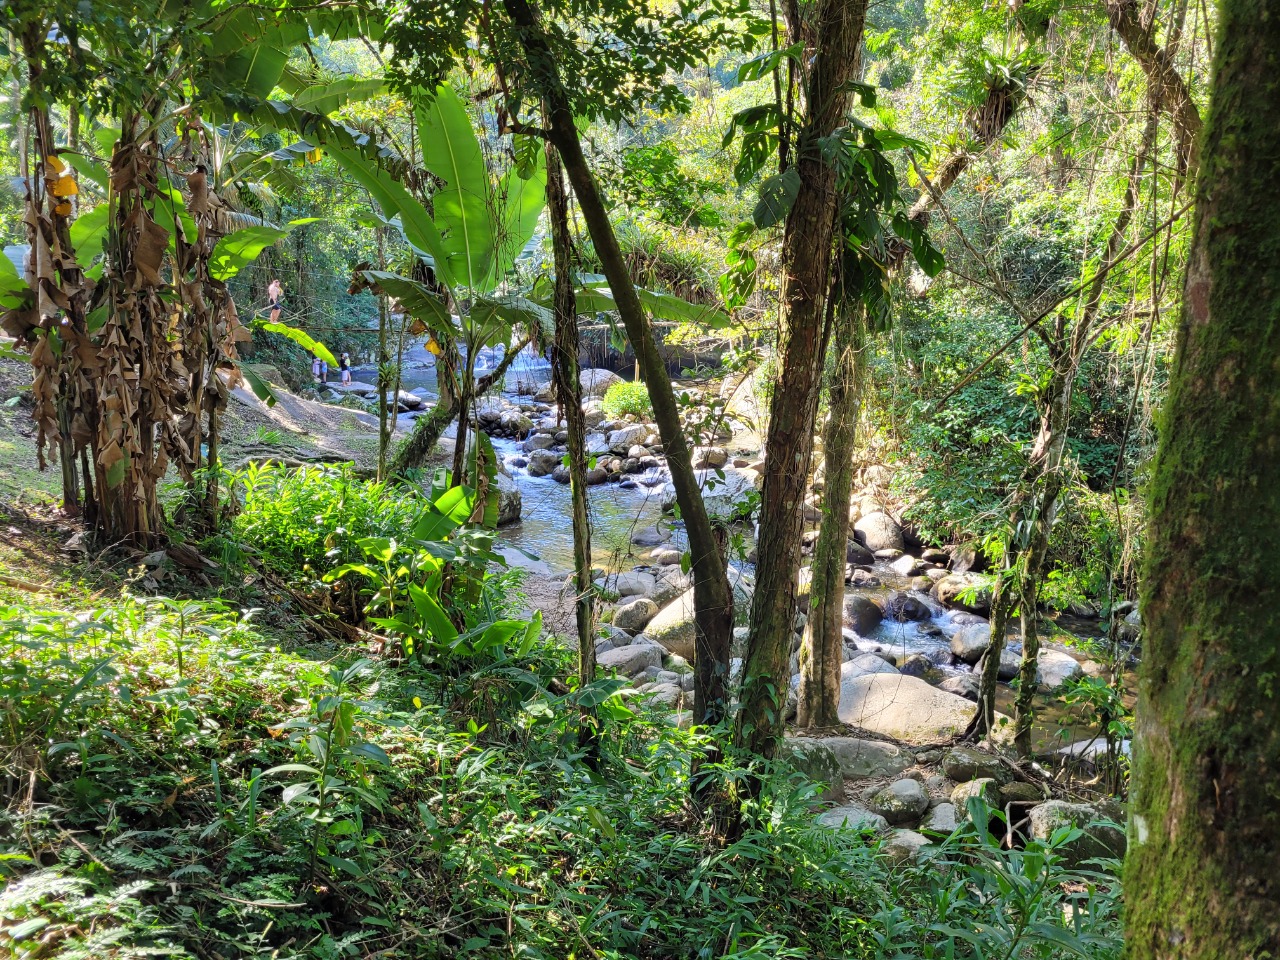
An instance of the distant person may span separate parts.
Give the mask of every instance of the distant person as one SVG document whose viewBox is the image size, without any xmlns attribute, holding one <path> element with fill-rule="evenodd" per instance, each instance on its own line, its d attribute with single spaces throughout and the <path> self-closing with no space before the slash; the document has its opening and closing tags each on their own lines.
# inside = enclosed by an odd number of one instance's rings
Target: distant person
<svg viewBox="0 0 1280 960">
<path fill-rule="evenodd" d="M 268 296 L 271 322 L 278 322 L 281 313 L 282 285 L 279 279 L 273 279 L 268 286 Z"/>
<path fill-rule="evenodd" d="M 318 356 L 312 355 L 312 371 L 313 379 L 318 385 L 321 381 L 321 367 L 322 361 Z"/>
<path fill-rule="evenodd" d="M 341 381 L 344 386 L 349 386 L 352 380 L 351 373 L 350 353 L 345 352 L 341 354 L 340 361 Z"/>
<path fill-rule="evenodd" d="M 319 362 L 320 368 L 319 374 L 320 378 L 320 383 L 323 385 L 327 385 L 327 378 L 329 371 L 329 366 L 326 360 L 325 361 L 322 357 Z"/>
</svg>

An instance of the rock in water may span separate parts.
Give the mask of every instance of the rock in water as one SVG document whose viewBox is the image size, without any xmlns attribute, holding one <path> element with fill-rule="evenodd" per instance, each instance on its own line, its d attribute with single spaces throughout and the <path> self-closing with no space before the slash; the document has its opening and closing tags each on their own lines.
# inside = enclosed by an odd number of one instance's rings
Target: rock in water
<svg viewBox="0 0 1280 960">
<path fill-rule="evenodd" d="M 849 626 L 860 636 L 865 637 L 878 627 L 883 618 L 883 610 L 870 598 L 860 594 L 853 593 L 848 595 L 845 600 L 844 623 Z"/>
<path fill-rule="evenodd" d="M 936 590 L 938 599 L 947 606 L 961 609 L 973 613 L 986 615 L 990 610 L 991 596 L 990 586 L 974 575 L 952 573 L 937 581 Z"/>
<path fill-rule="evenodd" d="M 882 512 L 873 512 L 859 519 L 854 526 L 855 532 L 859 534 L 866 548 L 873 552 L 884 549 L 904 550 L 905 546 L 901 528 L 893 518 Z"/>
<path fill-rule="evenodd" d="M 990 646 L 990 625 L 984 622 L 979 624 L 972 624 L 964 626 L 952 636 L 950 643 L 950 649 L 953 655 L 965 663 L 973 664 L 977 662 Z"/>
<path fill-rule="evenodd" d="M 500 472 L 497 476 L 498 504 L 498 513 L 497 526 L 503 526 L 517 521 L 521 518 L 522 504 L 522 497 L 518 486 L 512 478 Z"/>
<path fill-rule="evenodd" d="M 962 697 L 976 704 L 980 694 L 980 682 L 971 674 L 961 674 L 947 678 L 937 685 L 939 689 Z"/>
<path fill-rule="evenodd" d="M 963 698 L 937 689 L 920 679 L 898 675 L 872 674 L 852 678 L 842 684 L 839 717 L 843 722 L 909 742 L 929 742 L 944 739 L 962 733 L 974 715 L 975 705 Z"/>
<path fill-rule="evenodd" d="M 1068 654 L 1053 649 L 1042 649 L 1037 659 L 1038 678 L 1040 689 L 1046 692 L 1052 692 L 1058 690 L 1070 680 L 1078 679 L 1084 673 L 1080 663 Z"/>
</svg>

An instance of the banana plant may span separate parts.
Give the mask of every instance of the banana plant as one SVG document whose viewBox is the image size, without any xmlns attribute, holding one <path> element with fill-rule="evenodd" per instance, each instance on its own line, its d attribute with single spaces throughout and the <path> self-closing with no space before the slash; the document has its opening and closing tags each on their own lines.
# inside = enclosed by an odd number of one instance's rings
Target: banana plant
<svg viewBox="0 0 1280 960">
<path fill-rule="evenodd" d="M 473 363 L 483 349 L 511 343 L 514 330 L 552 330 L 551 311 L 521 295 L 502 291 L 519 255 L 532 237 L 545 204 L 545 165 L 540 151 L 520 153 L 526 158 L 495 178 L 490 175 L 482 147 L 463 102 L 450 87 L 440 86 L 415 109 L 423 163 L 439 184 L 430 197 L 430 209 L 386 168 L 357 148 L 331 143 L 324 147 L 335 162 L 368 191 L 388 224 L 401 231 L 420 267 L 413 277 L 385 270 L 362 270 L 360 280 L 376 291 L 397 299 L 419 332 L 429 332 L 441 346 L 441 402 L 456 405 L 460 426 L 455 463 L 455 482 L 462 482 L 468 418 L 478 395 Z"/>
</svg>

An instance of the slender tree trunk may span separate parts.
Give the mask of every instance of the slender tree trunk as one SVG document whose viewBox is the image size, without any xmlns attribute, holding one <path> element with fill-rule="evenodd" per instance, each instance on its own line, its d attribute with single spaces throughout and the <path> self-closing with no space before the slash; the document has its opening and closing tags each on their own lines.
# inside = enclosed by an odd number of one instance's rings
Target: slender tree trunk
<svg viewBox="0 0 1280 960">
<path fill-rule="evenodd" d="M 778 365 L 766 442 L 756 585 L 750 619 L 750 639 L 736 732 L 737 743 L 753 753 L 770 757 L 782 730 L 790 646 L 795 613 L 805 490 L 809 479 L 818 394 L 827 333 L 825 319 L 839 201 L 835 172 L 820 156 L 819 141 L 842 124 L 847 98 L 845 87 L 857 69 L 857 50 L 865 20 L 866 0 L 823 0 L 816 13 L 816 35 L 806 100 L 807 115 L 798 135 L 796 165 L 801 185 L 786 221 L 783 245 L 783 284 L 779 322 Z"/>
<path fill-rule="evenodd" d="M 1006 642 L 1007 625 L 1010 608 L 1009 582 L 1012 572 L 1011 565 L 1013 558 L 1007 554 L 1002 569 L 997 576 L 992 589 L 990 642 L 981 662 L 982 670 L 980 675 L 978 705 L 973 724 L 978 738 L 990 735 L 994 730 L 996 689 L 999 678 L 999 668 Z M 1012 549 L 1011 544 L 1006 550 Z"/>
<path fill-rule="evenodd" d="M 1135 960 L 1202 960 L 1280 955 L 1280 806 L 1276 799 L 1280 754 L 1280 724 L 1276 723 L 1275 677 L 1280 676 L 1280 583 L 1274 575 L 1280 540 L 1280 302 L 1280 17 L 1270 0 L 1222 0 L 1212 95 L 1202 146 L 1195 233 L 1189 262 L 1177 348 L 1148 497 L 1151 512 L 1143 592 L 1144 647 L 1138 706 L 1133 818 L 1125 888 L 1129 956 Z"/>
<path fill-rule="evenodd" d="M 549 143 L 546 147 L 547 175 L 546 193 L 555 267 L 554 310 L 556 327 L 553 355 L 553 370 L 555 393 L 566 422 L 571 494 L 574 553 L 575 609 L 578 643 L 580 683 L 585 686 L 595 679 L 596 665 L 594 607 L 594 590 L 591 573 L 591 528 L 586 485 L 585 416 L 582 408 L 578 358 L 579 342 L 567 195 L 559 155 Z M 579 739 L 581 746 L 587 746 L 594 741 L 596 732 L 595 711 L 584 711 Z"/>
<path fill-rule="evenodd" d="M 453 392 L 444 388 L 442 379 L 437 404 L 428 414 L 415 420 L 411 433 L 400 444 L 391 463 L 389 471 L 390 475 L 400 474 L 409 469 L 420 467 L 427 460 L 443 432 L 458 414 L 457 400 Z M 517 356 L 531 341 L 527 336 L 516 346 L 509 350 L 495 369 L 478 381 L 476 390 L 477 396 L 485 396 L 494 384 L 502 380 Z"/>
<path fill-rule="evenodd" d="M 379 437 L 377 479 L 381 481 L 387 477 L 387 461 L 391 436 L 389 421 L 391 414 L 388 409 L 389 363 L 388 331 L 389 313 L 386 294 L 379 296 L 379 308 L 377 386 L 379 405 Z M 382 227 L 377 227 L 377 233 L 379 269 L 386 270 L 385 240 Z"/>
<path fill-rule="evenodd" d="M 838 724 L 843 646 L 844 573 L 847 561 L 849 521 L 849 506 L 853 477 L 853 456 L 861 398 L 862 352 L 865 333 L 865 309 L 860 305 L 838 310 L 833 341 L 834 359 L 828 393 L 830 410 L 824 432 L 823 446 L 826 465 L 823 500 L 823 517 L 811 567 L 810 610 L 800 656 L 801 671 L 797 724 L 802 727 L 824 727 Z"/>
<path fill-rule="evenodd" d="M 612 226 L 601 192 L 584 154 L 571 106 L 543 26 L 529 0 L 503 0 L 503 6 L 518 30 L 518 39 L 530 61 L 547 109 L 548 138 L 557 149 L 613 295 L 619 313 L 647 385 L 681 513 L 689 539 L 695 599 L 695 719 L 702 724 L 718 724 L 728 713 L 728 666 L 733 617 L 732 600 L 724 560 L 702 499 L 669 377 Z"/>
</svg>

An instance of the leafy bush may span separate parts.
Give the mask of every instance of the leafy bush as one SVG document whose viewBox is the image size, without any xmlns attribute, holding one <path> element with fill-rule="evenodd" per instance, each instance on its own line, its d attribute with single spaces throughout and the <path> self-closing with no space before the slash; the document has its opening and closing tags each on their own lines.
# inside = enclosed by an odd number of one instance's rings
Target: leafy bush
<svg viewBox="0 0 1280 960">
<path fill-rule="evenodd" d="M 620 381 L 609 386 L 602 400 L 602 408 L 605 415 L 614 420 L 628 414 L 644 420 L 651 419 L 653 414 L 652 404 L 645 383 L 637 382 Z"/>
<path fill-rule="evenodd" d="M 255 547 L 263 564 L 280 574 L 312 573 L 313 578 L 342 563 L 355 561 L 362 555 L 357 544 L 361 538 L 403 535 L 425 504 L 418 490 L 395 483 L 357 479 L 349 467 L 310 466 L 298 469 L 252 464 L 234 478 L 233 488 L 243 504 L 233 526 L 233 535 Z"/>
</svg>

